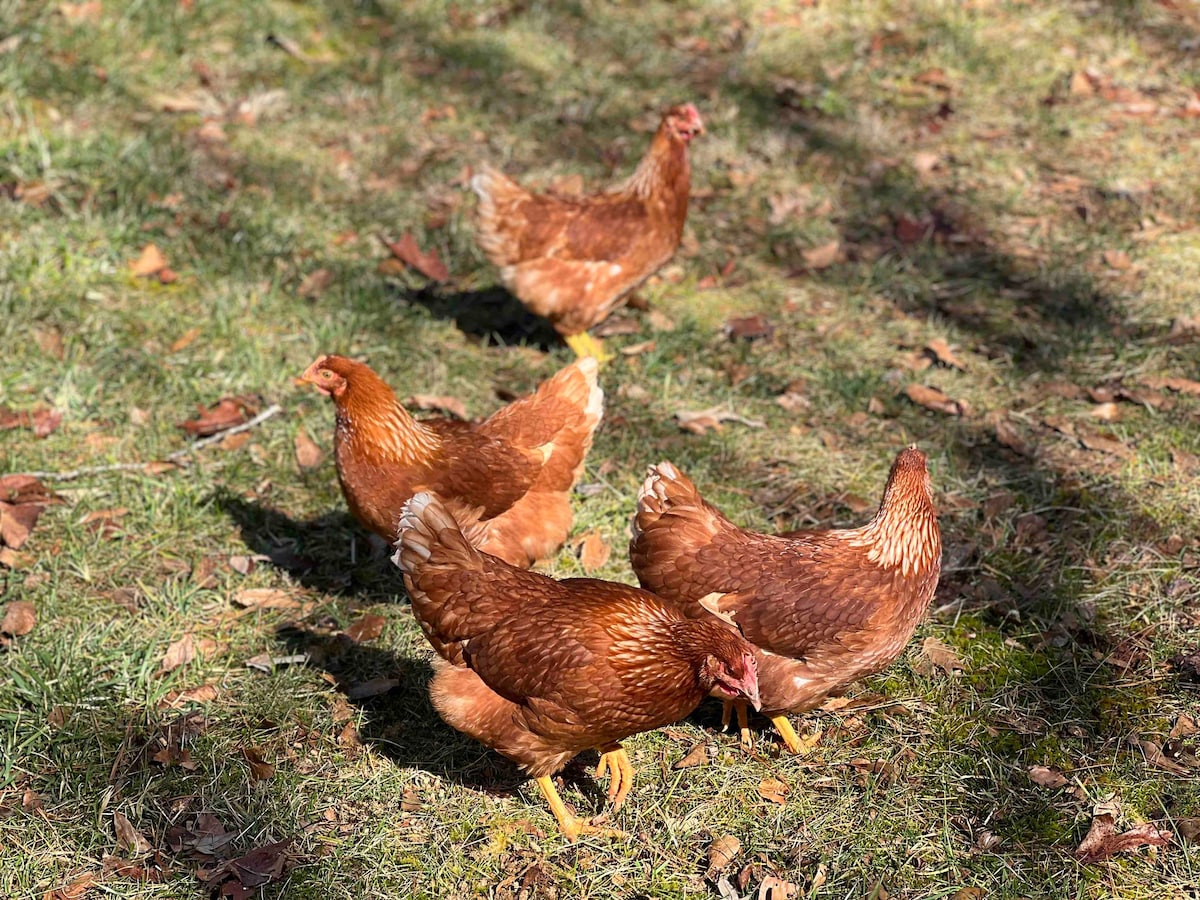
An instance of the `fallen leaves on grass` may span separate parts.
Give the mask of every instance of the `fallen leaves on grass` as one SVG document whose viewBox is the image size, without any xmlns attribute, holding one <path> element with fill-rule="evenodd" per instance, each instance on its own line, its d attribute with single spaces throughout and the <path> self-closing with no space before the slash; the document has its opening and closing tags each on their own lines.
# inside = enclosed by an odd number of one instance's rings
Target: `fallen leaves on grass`
<svg viewBox="0 0 1200 900">
<path fill-rule="evenodd" d="M 348 688 L 345 692 L 347 699 L 354 701 L 366 699 L 387 693 L 401 684 L 400 680 L 395 678 L 379 677 L 361 683 Z"/>
<path fill-rule="evenodd" d="M 1107 453 L 1126 459 L 1131 458 L 1135 453 L 1120 440 L 1111 434 L 1098 432 L 1060 417 L 1047 417 L 1042 420 L 1044 425 L 1066 436 L 1074 438 L 1084 449 Z"/>
<path fill-rule="evenodd" d="M 170 645 L 163 657 L 156 675 L 162 675 L 183 665 L 195 658 L 196 654 L 196 648 L 193 636 L 189 633 Z"/>
<path fill-rule="evenodd" d="M 708 409 L 697 411 L 679 410 L 674 415 L 681 429 L 701 436 L 710 430 L 721 431 L 723 422 L 734 422 L 750 428 L 765 428 L 765 422 L 749 419 L 724 409 L 718 405 Z"/>
<path fill-rule="evenodd" d="M 329 269 L 319 268 L 310 273 L 302 279 L 297 289 L 297 294 L 302 298 L 317 300 L 333 282 L 333 274 Z"/>
<path fill-rule="evenodd" d="M 1200 381 L 1174 376 L 1176 377 L 1150 377 L 1142 379 L 1143 384 L 1153 389 L 1167 389 L 1179 393 L 1194 395 L 1200 395 Z"/>
<path fill-rule="evenodd" d="M 707 865 L 705 876 L 711 880 L 724 871 L 741 852 L 741 842 L 736 836 L 727 834 L 715 838 L 709 846 L 707 852 Z"/>
<path fill-rule="evenodd" d="M 1111 268 L 1118 271 L 1124 271 L 1132 268 L 1132 262 L 1129 256 L 1126 252 L 1115 249 L 1110 249 L 1103 252 L 1103 259 L 1106 265 Z"/>
<path fill-rule="evenodd" d="M 905 396 L 913 402 L 930 410 L 953 416 L 966 416 L 970 414 L 969 405 L 964 401 L 953 399 L 949 397 L 941 390 L 916 383 L 907 386 L 904 391 Z"/>
<path fill-rule="evenodd" d="M 266 761 L 260 747 L 244 747 L 241 752 L 249 767 L 252 777 L 256 782 L 270 779 L 276 770 L 274 764 Z"/>
<path fill-rule="evenodd" d="M 69 2 L 60 3 L 58 9 L 65 21 L 75 25 L 97 22 L 101 17 L 103 12 L 103 5 L 101 0 L 84 0 L 84 2 L 73 3 Z"/>
<path fill-rule="evenodd" d="M 1159 829 L 1150 823 L 1140 825 L 1121 833 L 1117 832 L 1113 815 L 1109 813 L 1102 813 L 1094 816 L 1089 831 L 1075 852 L 1076 857 L 1087 864 L 1106 860 L 1119 853 L 1134 851 L 1143 847 L 1155 847 L 1166 846 L 1174 837 L 1171 832 Z"/>
<path fill-rule="evenodd" d="M 386 623 L 386 619 L 382 615 L 372 614 L 365 614 L 345 629 L 345 633 L 349 638 L 357 643 L 373 640 L 380 636 Z"/>
<path fill-rule="evenodd" d="M 786 803 L 786 797 L 789 787 L 786 783 L 776 778 L 766 778 L 761 781 L 758 787 L 758 793 L 763 799 L 776 804 L 782 805 Z"/>
<path fill-rule="evenodd" d="M 966 371 L 966 365 L 954 354 L 949 345 L 945 340 L 939 338 L 928 341 L 922 351 L 935 362 L 947 368 L 954 368 L 962 371 Z"/>
<path fill-rule="evenodd" d="M 130 271 L 136 277 L 154 277 L 164 284 L 173 283 L 178 277 L 177 273 L 170 269 L 166 258 L 162 251 L 153 243 L 148 243 L 142 250 L 138 258 L 129 262 Z"/>
<path fill-rule="evenodd" d="M 16 411 L 4 406 L 0 406 L 0 431 L 22 428 L 30 429 L 36 438 L 43 439 L 47 437 L 59 428 L 63 419 L 63 415 L 61 411 L 42 406 L 37 407 L 31 411 Z"/>
<path fill-rule="evenodd" d="M 456 397 L 444 395 L 414 394 L 407 398 L 404 405 L 427 411 L 439 411 L 462 420 L 469 420 L 468 412 L 463 402 Z"/>
<path fill-rule="evenodd" d="M 1039 786 L 1054 790 L 1067 786 L 1070 782 L 1057 768 L 1040 765 L 1034 765 L 1029 768 L 1029 775 L 1032 781 Z"/>
<path fill-rule="evenodd" d="M 390 241 L 381 234 L 378 238 L 398 260 L 436 282 L 449 281 L 450 273 L 435 251 L 421 252 L 414 236 L 409 232 L 405 232 L 398 241 Z"/>
<path fill-rule="evenodd" d="M 686 755 L 673 764 L 672 769 L 677 770 L 705 765 L 708 763 L 709 759 L 708 749 L 706 744 L 702 742 L 694 745 Z"/>
<path fill-rule="evenodd" d="M 286 840 L 261 846 L 238 858 L 227 862 L 212 871 L 197 870 L 197 877 L 220 897 L 227 897 L 231 900 L 244 900 L 257 892 L 258 888 L 281 878 L 298 860 L 289 851 L 294 841 L 293 837 Z"/>
<path fill-rule="evenodd" d="M 1189 777 L 1197 773 L 1187 767 L 1166 756 L 1158 743 L 1152 740 L 1144 739 L 1135 734 L 1130 734 L 1127 739 L 1128 743 L 1143 754 L 1148 764 L 1177 776 L 1182 777 Z"/>
<path fill-rule="evenodd" d="M 590 531 L 580 542 L 580 548 L 579 557 L 581 566 L 586 573 L 591 573 L 602 567 L 609 559 L 611 555 L 611 547 L 597 531 Z"/>
<path fill-rule="evenodd" d="M 921 660 L 926 663 L 926 670 L 921 674 L 932 674 L 934 667 L 941 670 L 946 674 L 952 674 L 956 671 L 963 671 L 965 667 L 962 661 L 953 649 L 935 637 L 927 637 L 923 643 L 921 649 Z"/>
<path fill-rule="evenodd" d="M 800 890 L 796 884 L 784 880 L 774 875 L 767 875 L 760 884 L 756 900 L 792 900 Z"/>
<path fill-rule="evenodd" d="M 731 340 L 742 340 L 751 341 L 763 339 L 769 340 L 774 335 L 775 327 L 765 315 L 757 314 L 752 316 L 731 318 L 725 322 L 722 329 L 727 338 Z"/>
<path fill-rule="evenodd" d="M 320 465 L 324 457 L 323 451 L 311 438 L 304 429 L 299 429 L 296 434 L 294 441 L 295 454 L 298 467 L 303 471 L 313 469 Z"/>
<path fill-rule="evenodd" d="M 291 609 L 301 606 L 301 601 L 282 589 L 270 588 L 248 588 L 240 590 L 233 594 L 232 599 L 235 604 L 245 609 Z"/>
<path fill-rule="evenodd" d="M 17 637 L 23 636 L 31 632 L 36 625 L 37 618 L 34 605 L 28 601 L 14 601 L 7 604 L 3 619 L 0 623 L 0 636 Z"/>
<path fill-rule="evenodd" d="M 158 704 L 158 709 L 179 709 L 191 703 L 201 704 L 210 702 L 216 698 L 219 692 L 217 686 L 210 684 L 206 684 L 180 691 L 175 690 L 168 693 Z"/>
<path fill-rule="evenodd" d="M 0 543 L 14 552 L 27 542 L 45 506 L 58 501 L 58 497 L 51 492 L 36 478 L 22 475 L 7 475 L 0 478 Z"/>
<path fill-rule="evenodd" d="M 828 268 L 838 263 L 842 258 L 842 248 L 839 240 L 834 240 L 825 244 L 803 250 L 801 255 L 807 268 L 816 271 Z"/>
<path fill-rule="evenodd" d="M 41 900 L 82 900 L 97 883 L 96 875 L 92 873 L 85 873 L 76 877 L 65 886 L 46 892 Z"/>
<path fill-rule="evenodd" d="M 258 412 L 258 402 L 253 398 L 242 395 L 221 398 L 217 403 L 205 409 L 202 405 L 197 404 L 198 415 L 194 418 L 176 425 L 192 435 L 198 437 L 210 436 L 245 423 Z"/>
<path fill-rule="evenodd" d="M 113 825 L 118 847 L 125 852 L 138 856 L 149 853 L 152 849 L 151 844 L 140 831 L 135 828 L 127 817 L 121 811 L 113 811 Z"/>
</svg>

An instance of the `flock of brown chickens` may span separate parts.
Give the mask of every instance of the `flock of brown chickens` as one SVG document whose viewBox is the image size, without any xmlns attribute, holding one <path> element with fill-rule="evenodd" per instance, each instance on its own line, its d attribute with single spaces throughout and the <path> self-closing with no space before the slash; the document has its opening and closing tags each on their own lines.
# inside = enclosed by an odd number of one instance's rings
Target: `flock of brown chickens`
<svg viewBox="0 0 1200 900">
<path fill-rule="evenodd" d="M 861 528 L 764 535 L 739 528 L 704 500 L 693 483 L 670 462 L 653 466 L 638 495 L 629 557 L 642 589 L 590 578 L 558 580 L 527 570 L 565 542 L 572 524 L 571 494 L 603 412 L 597 345 L 586 333 L 670 257 L 681 239 L 689 192 L 688 142 L 704 129 L 694 106 L 668 109 L 644 160 L 626 183 L 590 198 L 534 195 L 492 169 L 477 175 L 472 186 L 479 195 L 479 242 L 501 273 L 504 284 L 533 311 L 548 318 L 581 358 L 523 397 L 479 424 L 411 417 L 385 382 L 364 363 L 331 354 L 316 359 L 302 377 L 332 398 L 336 409 L 335 456 L 338 476 L 350 510 L 361 524 L 394 545 L 415 616 L 438 657 L 430 690 L 433 705 L 446 723 L 506 756 L 535 778 L 568 840 L 599 827 L 570 813 L 550 778 L 578 753 L 593 747 L 601 753 L 597 776 L 609 773 L 609 800 L 618 808 L 631 790 L 634 772 L 620 739 L 684 718 L 709 695 L 725 702 L 725 723 L 736 710 L 743 744 L 749 747 L 748 706 L 767 714 L 792 753 L 804 746 L 787 718 L 889 664 L 902 651 L 933 596 L 940 570 L 941 543 L 925 456 L 912 446 L 898 453 L 874 518 Z"/>
</svg>

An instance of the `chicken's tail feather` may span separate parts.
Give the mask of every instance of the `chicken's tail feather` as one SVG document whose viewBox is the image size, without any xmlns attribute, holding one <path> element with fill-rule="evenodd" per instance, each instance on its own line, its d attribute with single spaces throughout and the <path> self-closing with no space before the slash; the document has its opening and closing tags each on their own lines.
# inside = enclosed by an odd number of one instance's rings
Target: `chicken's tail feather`
<svg viewBox="0 0 1200 900">
<path fill-rule="evenodd" d="M 530 194 L 514 181 L 495 168 L 484 164 L 470 181 L 470 188 L 479 196 L 478 212 L 477 242 L 492 263 L 502 269 L 515 261 L 519 248 L 512 229 L 512 221 L 520 219 L 515 214 L 515 204 L 529 198 Z"/>
<path fill-rule="evenodd" d="M 435 494 L 422 492 L 412 497 L 403 507 L 398 523 L 398 536 L 393 561 L 403 572 L 417 580 L 425 566 L 471 568 L 478 566 L 479 553 L 471 544 L 458 522 Z"/>
<path fill-rule="evenodd" d="M 686 520 L 689 528 L 698 538 L 701 533 L 711 535 L 727 529 L 737 529 L 720 512 L 705 501 L 692 481 L 670 462 L 663 462 L 650 468 L 637 496 L 637 508 L 632 525 L 634 543 L 638 543 L 645 533 L 664 519 Z"/>
</svg>

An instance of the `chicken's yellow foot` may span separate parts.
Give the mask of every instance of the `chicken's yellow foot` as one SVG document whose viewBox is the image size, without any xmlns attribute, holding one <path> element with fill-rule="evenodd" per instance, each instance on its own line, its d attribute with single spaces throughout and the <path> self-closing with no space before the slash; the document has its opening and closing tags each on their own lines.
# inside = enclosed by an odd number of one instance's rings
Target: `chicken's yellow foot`
<svg viewBox="0 0 1200 900">
<path fill-rule="evenodd" d="M 620 809 L 632 787 L 635 773 L 625 750 L 618 743 L 609 743 L 598 749 L 601 754 L 595 775 L 598 780 L 608 771 L 609 778 L 608 798 L 614 809 Z"/>
<path fill-rule="evenodd" d="M 739 729 L 740 744 L 742 748 L 748 751 L 752 750 L 754 742 L 748 723 L 748 706 L 746 702 L 729 699 L 723 699 L 722 730 L 726 730 L 729 726 L 733 711 L 736 710 Z"/>
<path fill-rule="evenodd" d="M 564 341 L 575 353 L 578 358 L 593 356 L 601 365 L 615 357 L 605 349 L 602 342 L 585 331 L 578 334 L 564 336 Z"/>
<path fill-rule="evenodd" d="M 810 752 L 816 745 L 822 733 L 820 729 L 802 739 L 796 733 L 785 714 L 771 717 L 772 722 L 783 740 L 788 750 L 794 754 L 802 754 Z"/>
<path fill-rule="evenodd" d="M 569 811 L 549 776 L 543 776 L 535 779 L 559 825 L 562 832 L 569 842 L 574 842 L 583 834 L 594 834 L 619 837 L 627 837 L 624 833 L 615 829 L 596 826 L 576 816 Z"/>
</svg>

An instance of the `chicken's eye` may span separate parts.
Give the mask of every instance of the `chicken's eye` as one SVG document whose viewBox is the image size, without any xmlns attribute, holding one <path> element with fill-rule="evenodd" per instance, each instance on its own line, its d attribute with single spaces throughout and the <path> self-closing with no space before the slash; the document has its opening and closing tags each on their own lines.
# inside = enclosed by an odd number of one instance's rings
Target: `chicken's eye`
<svg viewBox="0 0 1200 900">
<path fill-rule="evenodd" d="M 333 378 L 333 373 L 329 370 L 320 370 L 319 377 L 327 381 Z"/>
</svg>

